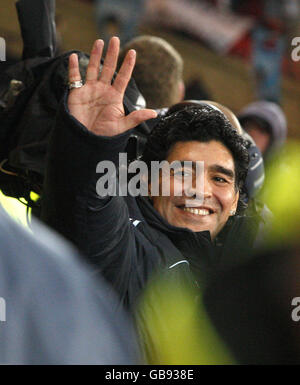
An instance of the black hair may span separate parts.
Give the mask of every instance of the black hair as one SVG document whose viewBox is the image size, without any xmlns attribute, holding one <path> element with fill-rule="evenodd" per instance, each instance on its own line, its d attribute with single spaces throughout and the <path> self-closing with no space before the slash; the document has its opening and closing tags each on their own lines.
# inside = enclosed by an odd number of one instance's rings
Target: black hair
<svg viewBox="0 0 300 385">
<path fill-rule="evenodd" d="M 214 140 L 221 142 L 231 153 L 233 157 L 235 166 L 235 186 L 236 190 L 241 190 L 247 175 L 249 162 L 249 158 L 246 141 L 237 132 L 223 113 L 208 105 L 194 107 L 188 106 L 180 110 L 170 114 L 160 120 L 150 133 L 143 154 L 142 159 L 148 166 L 150 170 L 150 161 L 162 161 L 166 159 L 172 148 L 178 142 L 194 141 L 207 142 Z"/>
</svg>

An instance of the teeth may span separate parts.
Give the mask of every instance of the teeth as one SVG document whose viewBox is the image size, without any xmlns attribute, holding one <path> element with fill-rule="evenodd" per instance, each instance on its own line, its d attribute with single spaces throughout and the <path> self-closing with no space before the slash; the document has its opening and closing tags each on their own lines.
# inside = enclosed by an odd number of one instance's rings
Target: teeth
<svg viewBox="0 0 300 385">
<path fill-rule="evenodd" d="M 186 211 L 197 215 L 201 215 L 203 216 L 208 215 L 210 214 L 209 210 L 205 209 L 200 209 L 184 207 L 184 211 Z"/>
</svg>

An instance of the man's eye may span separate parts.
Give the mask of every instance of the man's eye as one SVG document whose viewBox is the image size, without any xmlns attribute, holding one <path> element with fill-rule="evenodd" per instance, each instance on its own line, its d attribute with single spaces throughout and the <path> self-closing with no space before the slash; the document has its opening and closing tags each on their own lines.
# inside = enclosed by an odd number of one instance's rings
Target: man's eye
<svg viewBox="0 0 300 385">
<path fill-rule="evenodd" d="M 191 176 L 191 172 L 190 172 L 186 170 L 177 170 L 179 171 L 175 171 L 174 174 L 175 177 L 186 178 L 190 176 Z"/>
<path fill-rule="evenodd" d="M 227 180 L 225 178 L 217 176 L 215 176 L 214 179 L 216 182 L 223 183 L 227 183 Z"/>
</svg>

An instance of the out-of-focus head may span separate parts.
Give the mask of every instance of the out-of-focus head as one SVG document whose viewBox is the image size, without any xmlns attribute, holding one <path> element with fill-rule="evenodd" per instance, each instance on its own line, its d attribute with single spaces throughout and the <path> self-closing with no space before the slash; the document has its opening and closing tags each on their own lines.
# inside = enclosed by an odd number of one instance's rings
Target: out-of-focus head
<svg viewBox="0 0 300 385">
<path fill-rule="evenodd" d="M 184 167 L 171 173 L 170 183 L 172 187 L 169 196 L 162 196 L 161 189 L 159 196 L 152 197 L 154 207 L 171 225 L 188 228 L 193 231 L 210 231 L 211 237 L 215 238 L 224 226 L 229 218 L 236 212 L 239 200 L 239 191 L 243 184 L 247 173 L 249 158 L 245 142 L 222 113 L 212 106 L 207 105 L 184 108 L 168 115 L 160 121 L 150 134 L 142 158 L 151 170 L 151 162 L 166 160 L 170 163 L 177 161 L 182 163 L 186 161 L 192 162 L 193 168 Z M 187 198 L 186 191 L 176 196 L 177 180 L 181 182 L 183 178 L 187 178 L 190 174 L 193 179 L 193 193 L 192 198 Z M 203 168 L 204 184 L 197 185 L 197 175 L 193 167 L 198 162 L 202 162 Z M 162 175 L 159 182 L 161 186 L 164 176 Z M 202 196 L 202 200 L 199 204 L 198 196 Z"/>
<path fill-rule="evenodd" d="M 156 109 L 170 106 L 182 100 L 184 93 L 184 86 L 182 78 L 183 74 L 183 61 L 181 55 L 176 51 L 174 47 L 165 40 L 158 37 L 145 35 L 135 38 L 122 47 L 119 58 L 119 63 L 121 63 L 129 49 L 134 49 L 137 53 L 136 64 L 133 73 L 133 77 L 139 89 L 146 101 L 147 107 Z"/>
<path fill-rule="evenodd" d="M 257 101 L 248 105 L 238 114 L 238 118 L 242 126 L 254 140 L 256 144 L 262 153 L 265 159 L 272 152 L 281 148 L 286 141 L 287 133 L 287 123 L 285 115 L 280 106 L 275 103 L 267 101 Z"/>
</svg>

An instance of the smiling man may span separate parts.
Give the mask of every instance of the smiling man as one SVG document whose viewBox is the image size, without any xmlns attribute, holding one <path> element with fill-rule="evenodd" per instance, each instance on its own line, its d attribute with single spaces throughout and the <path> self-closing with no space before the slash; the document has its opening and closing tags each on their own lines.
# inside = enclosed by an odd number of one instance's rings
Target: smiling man
<svg viewBox="0 0 300 385">
<path fill-rule="evenodd" d="M 248 244 L 243 237 L 246 218 L 235 214 L 239 209 L 239 192 L 246 176 L 248 164 L 248 154 L 243 140 L 220 111 L 210 106 L 184 109 L 161 119 L 149 136 L 142 159 L 151 171 L 152 161 L 189 162 L 191 166 L 172 170 L 170 176 L 170 195 L 158 194 L 146 197 L 98 196 L 96 186 L 99 175 L 96 171 L 98 163 L 103 160 L 110 161 L 117 165 L 119 153 L 124 152 L 132 129 L 137 125 L 156 116 L 155 111 L 144 109 L 125 114 L 123 104 L 124 93 L 131 76 L 135 61 L 135 52 L 129 50 L 117 75 L 112 83 L 119 51 L 119 40 L 115 37 L 110 40 L 104 64 L 99 68 L 104 43 L 99 40 L 94 43 L 86 76 L 86 83 L 82 86 L 76 54 L 71 55 L 69 73 L 70 91 L 66 96 L 59 110 L 50 148 L 43 200 L 43 219 L 77 245 L 90 262 L 113 286 L 120 296 L 121 302 L 132 308 L 154 271 L 161 269 L 169 272 L 184 271 L 189 275 L 192 269 L 198 279 L 225 259 L 235 256 L 233 244 L 238 236 L 243 244 Z M 179 181 L 184 181 L 187 175 L 192 176 L 192 182 L 188 189 L 184 189 Z M 195 165 L 199 161 L 203 166 L 198 176 Z M 164 179 L 164 173 L 160 172 L 158 182 L 160 188 Z M 149 174 L 149 192 L 154 179 Z"/>
<path fill-rule="evenodd" d="M 195 173 L 195 169 L 188 170 L 183 167 L 182 171 L 179 171 L 179 175 L 173 175 L 174 183 L 174 188 L 169 197 L 159 196 L 153 198 L 153 207 L 171 224 L 178 227 L 185 227 L 197 232 L 206 230 L 210 231 L 211 237 L 215 238 L 226 222 L 229 216 L 235 213 L 239 194 L 235 189 L 234 185 L 235 181 L 234 164 L 233 158 L 229 150 L 219 142 L 213 141 L 206 143 L 193 141 L 189 142 L 177 142 L 172 149 L 166 160 L 170 163 L 176 160 L 195 162 L 195 159 L 201 159 L 204 165 L 204 175 L 203 198 L 198 201 L 196 197 L 193 205 L 192 199 L 187 199 L 184 195 L 180 198 L 173 196 L 177 182 L 176 177 L 180 180 L 181 174 L 192 173 L 192 177 L 196 179 Z M 186 206 L 186 201 L 190 202 Z"/>
<path fill-rule="evenodd" d="M 204 185 L 200 184 L 202 191 L 196 191 L 196 187 L 190 187 L 194 189 L 194 196 L 198 193 L 198 197 L 193 200 L 184 195 L 184 190 L 181 195 L 176 191 L 177 185 L 182 186 L 181 179 L 192 174 L 192 179 L 196 179 L 196 175 L 195 167 L 191 169 L 183 166 L 182 169 L 172 174 L 173 182 L 173 188 L 170 193 L 170 196 L 158 196 L 152 198 L 154 208 L 171 224 L 178 227 L 184 227 L 196 232 L 208 230 L 212 238 L 215 238 L 227 221 L 229 216 L 236 212 L 237 205 L 239 194 L 235 187 L 235 181 L 234 160 L 229 150 L 220 142 L 214 140 L 204 143 L 195 141 L 187 142 L 176 142 L 166 160 L 170 163 L 179 160 L 182 162 L 196 162 L 199 158 L 204 165 L 203 175 L 199 175 L 200 179 L 204 177 Z M 193 180 L 193 184 L 197 187 L 197 180 Z"/>
<path fill-rule="evenodd" d="M 174 226 L 190 229 L 195 232 L 209 231 L 211 238 L 215 239 L 230 217 L 236 213 L 239 201 L 239 191 L 247 174 L 248 157 L 244 142 L 221 112 L 208 105 L 195 108 L 190 107 L 172 114 L 160 122 L 153 130 L 149 138 L 144 152 L 143 159 L 149 167 L 154 160 L 161 161 L 165 158 L 170 164 L 175 161 L 192 163 L 193 167 L 183 167 L 175 173 L 171 173 L 171 187 L 169 196 L 160 195 L 151 197 L 153 206 L 168 223 Z M 181 183 L 186 177 L 193 178 L 193 185 L 186 195 Z M 201 171 L 197 176 L 195 164 L 200 161 L 203 166 Z M 182 190 L 178 194 L 177 188 Z"/>
</svg>

